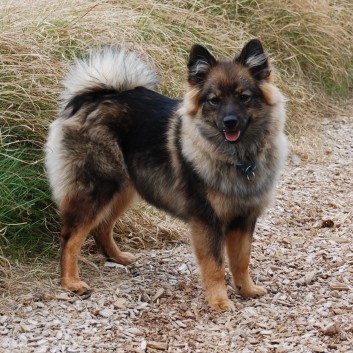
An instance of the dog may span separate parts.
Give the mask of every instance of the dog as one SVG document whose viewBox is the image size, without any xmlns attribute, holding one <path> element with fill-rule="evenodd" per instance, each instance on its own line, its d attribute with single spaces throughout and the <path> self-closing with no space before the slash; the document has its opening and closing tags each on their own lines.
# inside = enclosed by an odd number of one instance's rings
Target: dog
<svg viewBox="0 0 353 353">
<path fill-rule="evenodd" d="M 78 258 L 81 247 L 88 234 L 92 234 L 98 246 L 106 257 L 125 266 L 136 260 L 132 254 L 120 250 L 113 238 L 113 228 L 118 217 L 140 198 L 184 221 L 190 226 L 192 243 L 209 306 L 214 309 L 227 310 L 235 308 L 233 302 L 228 298 L 225 281 L 225 251 L 235 287 L 243 297 L 263 296 L 267 291 L 253 282 L 249 274 L 250 253 L 253 234 L 258 217 L 273 200 L 276 182 L 286 157 L 287 141 L 284 131 L 286 113 L 284 96 L 274 84 L 269 59 L 259 39 L 252 39 L 244 46 L 239 54 L 229 59 L 217 59 L 203 46 L 196 44 L 191 49 L 188 60 L 186 93 L 183 100 L 172 99 L 152 90 L 158 82 L 158 76 L 152 64 L 138 53 L 123 47 L 108 47 L 94 51 L 85 59 L 77 61 L 63 82 L 65 88 L 62 94 L 59 116 L 50 126 L 45 152 L 46 168 L 53 195 L 62 217 L 61 283 L 64 288 L 81 295 L 90 291 L 90 287 L 80 279 L 78 271 Z"/>
</svg>

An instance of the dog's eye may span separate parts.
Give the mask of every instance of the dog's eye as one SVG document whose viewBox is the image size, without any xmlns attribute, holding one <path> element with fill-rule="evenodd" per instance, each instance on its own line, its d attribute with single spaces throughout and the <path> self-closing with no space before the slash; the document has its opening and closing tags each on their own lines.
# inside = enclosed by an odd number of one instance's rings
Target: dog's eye
<svg viewBox="0 0 353 353">
<path fill-rule="evenodd" d="M 211 96 L 208 100 L 208 103 L 212 105 L 218 105 L 220 103 L 221 99 L 219 97 L 215 96 Z"/>
<path fill-rule="evenodd" d="M 244 94 L 240 94 L 239 97 L 239 98 L 242 103 L 246 103 L 250 102 L 251 98 L 252 100 L 252 95 L 247 93 L 242 93 Z"/>
</svg>

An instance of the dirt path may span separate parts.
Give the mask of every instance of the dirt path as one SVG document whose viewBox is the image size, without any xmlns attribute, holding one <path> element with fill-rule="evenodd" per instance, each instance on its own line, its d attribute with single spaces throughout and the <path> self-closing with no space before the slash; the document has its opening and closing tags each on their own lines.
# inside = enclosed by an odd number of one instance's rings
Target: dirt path
<svg viewBox="0 0 353 353">
<path fill-rule="evenodd" d="M 161 351 L 174 352 L 353 352 L 353 134 L 353 118 L 345 117 L 334 121 L 324 120 L 322 125 L 328 142 L 323 152 L 325 160 L 319 163 L 305 163 L 295 156 L 290 157 L 279 187 L 276 205 L 259 222 L 253 249 L 252 276 L 268 289 L 268 294 L 260 299 L 243 300 L 232 288 L 228 274 L 229 291 L 236 307 L 235 313 L 212 313 L 206 305 L 190 245 L 180 243 L 166 249 L 141 253 L 132 267 L 97 267 L 90 257 L 82 265 L 84 278 L 91 277 L 90 282 L 96 289 L 88 300 L 68 296 L 54 283 L 46 283 L 27 294 L 5 299 L 8 311 L 0 317 L 0 352 L 44 352 L 156 352 Z"/>
</svg>

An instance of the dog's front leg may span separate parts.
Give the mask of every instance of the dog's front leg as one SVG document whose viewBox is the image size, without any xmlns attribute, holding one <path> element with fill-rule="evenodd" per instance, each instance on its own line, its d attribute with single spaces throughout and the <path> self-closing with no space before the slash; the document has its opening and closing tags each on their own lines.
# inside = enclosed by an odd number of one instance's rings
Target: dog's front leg
<svg viewBox="0 0 353 353">
<path fill-rule="evenodd" d="M 234 305 L 228 298 L 225 282 L 224 247 L 223 239 L 216 239 L 217 236 L 214 230 L 206 224 L 198 220 L 191 221 L 191 230 L 193 247 L 200 270 L 201 277 L 205 288 L 205 294 L 209 304 L 212 309 L 225 310 L 234 310 Z"/>
<path fill-rule="evenodd" d="M 251 297 L 262 296 L 268 292 L 263 287 L 255 285 L 250 276 L 249 271 L 250 258 L 252 235 L 255 225 L 255 221 L 245 221 L 240 228 L 227 233 L 226 238 L 226 244 L 229 263 L 233 278 L 234 285 L 243 297 Z"/>
</svg>

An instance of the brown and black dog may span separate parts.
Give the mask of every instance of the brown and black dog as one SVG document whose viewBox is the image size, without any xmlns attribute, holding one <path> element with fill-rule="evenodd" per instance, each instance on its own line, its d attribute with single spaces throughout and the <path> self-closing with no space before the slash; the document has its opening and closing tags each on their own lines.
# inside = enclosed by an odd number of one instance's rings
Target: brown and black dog
<svg viewBox="0 0 353 353">
<path fill-rule="evenodd" d="M 151 64 L 140 58 L 138 54 L 123 47 L 117 48 L 109 47 L 93 53 L 85 60 L 78 60 L 66 78 L 59 117 L 51 124 L 46 150 L 46 166 L 54 197 L 63 218 L 62 239 L 62 286 L 81 295 L 89 290 L 89 286 L 80 279 L 78 272 L 78 258 L 81 246 L 88 234 L 92 234 L 100 248 L 109 259 L 125 265 L 135 261 L 132 254 L 120 251 L 113 238 L 113 228 L 116 220 L 133 202 L 141 197 L 151 204 L 185 221 L 190 225 L 192 241 L 209 304 L 212 308 L 231 309 L 235 305 L 228 299 L 225 282 L 225 264 L 224 253 L 226 249 L 235 287 L 244 298 L 266 294 L 265 289 L 254 284 L 249 275 L 250 249 L 256 220 L 273 199 L 276 181 L 286 157 L 287 143 L 284 133 L 285 113 L 285 99 L 273 82 L 268 59 L 259 40 L 254 39 L 246 44 L 240 54 L 228 60 L 217 60 L 201 45 L 193 45 L 188 62 L 187 93 L 182 101 L 171 99 L 152 90 L 157 82 L 157 76 Z"/>
</svg>

